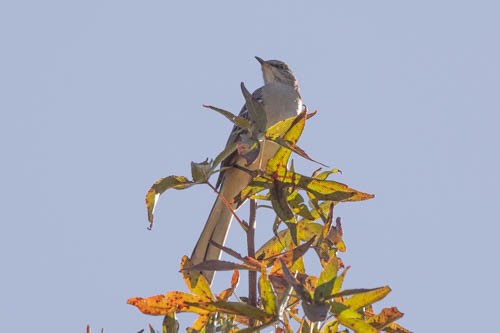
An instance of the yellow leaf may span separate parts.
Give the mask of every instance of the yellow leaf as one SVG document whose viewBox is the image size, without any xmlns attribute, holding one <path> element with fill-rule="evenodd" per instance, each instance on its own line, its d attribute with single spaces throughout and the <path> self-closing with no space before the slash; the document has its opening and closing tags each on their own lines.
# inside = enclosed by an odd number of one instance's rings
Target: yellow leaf
<svg viewBox="0 0 500 333">
<path fill-rule="evenodd" d="M 351 309 L 345 309 L 336 316 L 339 322 L 343 325 L 353 330 L 358 333 L 378 333 L 379 331 L 363 320 L 361 314 Z"/>
<path fill-rule="evenodd" d="M 292 248 L 293 243 L 289 229 L 284 230 L 279 232 L 278 235 L 272 238 L 267 242 L 257 251 L 256 256 L 258 258 L 268 258 L 276 255 L 280 253 L 287 248 Z M 312 237 L 321 235 L 323 228 L 322 224 L 316 223 L 312 223 L 309 221 L 302 221 L 297 223 L 297 236 L 299 241 L 303 241 L 310 240 Z"/>
<path fill-rule="evenodd" d="M 346 306 L 353 310 L 357 310 L 361 308 L 376 302 L 385 297 L 391 290 L 387 285 L 383 287 L 377 288 L 366 292 L 354 295 L 351 297 L 342 301 L 341 303 Z"/>
<path fill-rule="evenodd" d="M 270 175 L 279 175 L 283 176 L 287 171 L 287 166 L 289 158 L 292 152 L 290 149 L 284 147 L 280 147 L 274 157 L 268 161 L 266 173 Z M 306 112 L 301 112 L 293 121 L 290 127 L 282 137 L 286 140 L 292 144 L 296 143 L 300 137 L 304 128 L 306 120 Z"/>
<path fill-rule="evenodd" d="M 201 316 L 200 314 L 193 324 L 192 328 L 196 331 L 199 332 L 205 327 L 209 320 L 210 316 L 209 314 L 202 314 Z"/>
<path fill-rule="evenodd" d="M 183 256 L 180 267 L 185 283 L 189 290 L 194 294 L 202 298 L 204 302 L 211 301 L 214 299 L 210 288 L 210 285 L 204 276 L 198 271 L 189 271 L 185 269 L 193 266 L 192 262 L 187 256 Z"/>
<path fill-rule="evenodd" d="M 263 268 L 260 276 L 258 286 L 259 284 L 259 291 L 265 312 L 272 315 L 277 315 L 277 309 L 276 296 L 268 276 L 265 268 Z"/>
</svg>

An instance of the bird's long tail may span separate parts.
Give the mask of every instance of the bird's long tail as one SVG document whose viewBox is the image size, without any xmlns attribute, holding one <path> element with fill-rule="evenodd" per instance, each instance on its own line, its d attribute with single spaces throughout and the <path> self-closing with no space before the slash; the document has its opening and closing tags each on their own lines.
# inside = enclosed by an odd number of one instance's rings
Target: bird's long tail
<svg viewBox="0 0 500 333">
<path fill-rule="evenodd" d="M 224 203 L 223 199 L 219 196 L 218 196 L 213 206 L 206 223 L 194 249 L 191 258 L 194 265 L 209 260 L 218 260 L 221 255 L 221 250 L 210 243 L 212 241 L 218 244 L 223 245 L 225 242 L 232 219 L 232 213 Z M 213 271 L 203 271 L 202 273 L 210 284 L 212 282 L 215 272 Z"/>
</svg>

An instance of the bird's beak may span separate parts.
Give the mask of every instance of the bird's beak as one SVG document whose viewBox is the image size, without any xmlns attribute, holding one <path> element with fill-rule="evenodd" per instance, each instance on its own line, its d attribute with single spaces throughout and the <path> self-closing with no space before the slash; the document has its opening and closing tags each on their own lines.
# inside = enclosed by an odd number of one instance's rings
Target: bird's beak
<svg viewBox="0 0 500 333">
<path fill-rule="evenodd" d="M 257 56 L 255 56 L 255 57 L 260 64 L 263 65 L 264 65 L 265 61 L 261 58 Z"/>
</svg>

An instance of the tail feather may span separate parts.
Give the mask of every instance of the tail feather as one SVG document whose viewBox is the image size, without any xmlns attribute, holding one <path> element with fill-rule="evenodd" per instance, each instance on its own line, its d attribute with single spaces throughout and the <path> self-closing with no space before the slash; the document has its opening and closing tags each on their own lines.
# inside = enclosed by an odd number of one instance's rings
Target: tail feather
<svg viewBox="0 0 500 333">
<path fill-rule="evenodd" d="M 224 245 L 232 219 L 232 212 L 227 208 L 222 199 L 218 197 L 213 206 L 209 216 L 192 254 L 191 259 L 194 264 L 198 264 L 208 260 L 216 260 L 220 259 L 221 253 L 220 249 L 211 244 L 211 240 L 217 244 Z M 202 273 L 210 284 L 212 282 L 215 272 L 213 271 L 203 271 Z"/>
</svg>

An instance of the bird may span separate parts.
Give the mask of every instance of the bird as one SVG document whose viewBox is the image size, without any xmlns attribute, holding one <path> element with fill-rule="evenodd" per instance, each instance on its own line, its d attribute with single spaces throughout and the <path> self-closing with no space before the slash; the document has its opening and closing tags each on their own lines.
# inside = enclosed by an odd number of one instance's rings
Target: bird
<svg viewBox="0 0 500 333">
<path fill-rule="evenodd" d="M 234 198 L 249 184 L 252 178 L 248 172 L 236 167 L 231 167 L 236 165 L 249 170 L 265 169 L 268 160 L 274 156 L 280 146 L 273 142 L 266 142 L 262 147 L 257 158 L 249 165 L 247 160 L 236 152 L 226 158 L 221 164 L 221 171 L 215 187 L 219 189 L 219 194 L 216 199 L 203 229 L 191 255 L 191 260 L 194 265 L 210 260 L 218 260 L 221 256 L 221 249 L 213 245 L 212 242 L 224 245 L 233 216 L 221 197 L 222 196 L 230 203 L 234 211 L 244 202 L 234 202 Z M 264 85 L 252 93 L 253 98 L 261 104 L 266 115 L 268 128 L 280 121 L 295 116 L 302 111 L 303 105 L 297 80 L 289 67 L 285 62 L 278 60 L 264 60 L 259 57 L 255 57 L 260 64 L 264 81 Z M 226 147 L 242 140 L 246 131 L 235 125 L 229 136 Z M 245 103 L 238 115 L 250 120 L 251 117 Z M 214 277 L 215 271 L 201 271 L 211 285 Z"/>
</svg>

